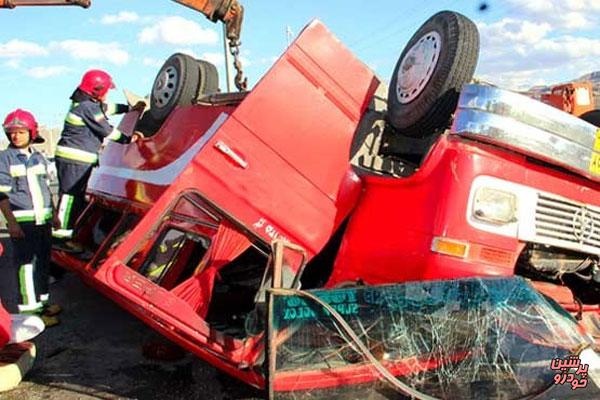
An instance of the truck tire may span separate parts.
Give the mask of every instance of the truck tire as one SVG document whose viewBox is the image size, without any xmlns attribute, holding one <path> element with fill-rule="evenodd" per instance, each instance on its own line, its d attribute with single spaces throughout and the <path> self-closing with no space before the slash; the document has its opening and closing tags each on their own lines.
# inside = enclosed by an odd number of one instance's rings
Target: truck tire
<svg viewBox="0 0 600 400">
<path fill-rule="evenodd" d="M 399 134 L 421 138 L 431 135 L 437 130 L 448 127 L 453 112 L 456 107 L 460 91 L 463 85 L 471 81 L 477 63 L 479 51 L 479 36 L 477 28 L 473 22 L 459 13 L 448 11 L 443 11 L 436 14 L 424 23 L 412 37 L 401 54 L 395 67 L 388 91 L 388 121 Z"/>
<path fill-rule="evenodd" d="M 216 92 L 218 89 L 218 77 L 216 67 L 206 61 L 196 60 L 190 56 L 179 53 L 171 55 L 163 65 L 156 76 L 151 93 L 151 104 L 150 113 L 155 120 L 162 123 L 174 108 L 181 105 L 191 105 L 200 94 L 204 94 L 210 91 Z"/>
<path fill-rule="evenodd" d="M 202 97 L 202 95 L 215 93 L 219 91 L 219 81 L 218 72 L 216 66 L 209 62 L 202 60 L 196 60 L 201 78 L 200 80 L 198 90 L 196 94 L 196 98 Z"/>
<path fill-rule="evenodd" d="M 581 115 L 580 118 L 598 127 L 600 127 L 600 109 L 595 110 L 589 111 Z"/>
</svg>

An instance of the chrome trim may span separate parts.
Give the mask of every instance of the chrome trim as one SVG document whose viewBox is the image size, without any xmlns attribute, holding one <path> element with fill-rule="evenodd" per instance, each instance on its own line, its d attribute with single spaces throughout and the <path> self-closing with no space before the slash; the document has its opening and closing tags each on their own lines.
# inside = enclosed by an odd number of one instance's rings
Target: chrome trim
<svg viewBox="0 0 600 400">
<path fill-rule="evenodd" d="M 600 170 L 591 168 L 592 153 L 600 135 L 598 128 L 574 116 L 535 100 L 517 93 L 480 84 L 471 84 L 465 86 L 462 90 L 451 133 L 478 139 L 508 148 L 565 168 L 594 180 L 600 181 Z M 599 158 L 600 153 L 596 153 Z"/>
<path fill-rule="evenodd" d="M 592 254 L 600 255 L 600 207 L 578 202 L 545 192 L 538 192 L 535 215 L 535 237 L 533 241 L 541 243 Z"/>
</svg>

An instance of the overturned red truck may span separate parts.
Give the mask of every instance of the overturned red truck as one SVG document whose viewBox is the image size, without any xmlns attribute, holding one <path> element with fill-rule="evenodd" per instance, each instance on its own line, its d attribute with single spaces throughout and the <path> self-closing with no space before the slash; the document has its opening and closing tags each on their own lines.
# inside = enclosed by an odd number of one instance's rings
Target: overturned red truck
<svg viewBox="0 0 600 400">
<path fill-rule="evenodd" d="M 347 50 L 319 21 L 312 21 L 249 93 L 218 93 L 214 67 L 181 54 L 173 55 L 160 70 L 153 87 L 149 110 L 142 116 L 133 111 L 120 123 L 122 132 L 142 131 L 146 138 L 130 145 L 108 144 L 88 188 L 90 204 L 77 223 L 78 236 L 88 251 L 81 254 L 53 253 L 54 262 L 78 272 L 83 279 L 167 337 L 217 367 L 251 385 L 265 389 L 269 398 L 365 398 L 360 390 L 376 391 L 385 398 L 397 398 L 398 391 L 416 398 L 519 398 L 553 388 L 552 360 L 576 354 L 591 372 L 569 381 L 574 389 L 595 386 L 591 371 L 599 365 L 594 349 L 598 340 L 600 268 L 600 134 L 595 126 L 541 103 L 489 85 L 470 83 L 477 62 L 478 36 L 475 24 L 459 14 L 441 11 L 426 22 L 412 38 L 398 61 L 388 92 L 377 76 Z"/>
</svg>

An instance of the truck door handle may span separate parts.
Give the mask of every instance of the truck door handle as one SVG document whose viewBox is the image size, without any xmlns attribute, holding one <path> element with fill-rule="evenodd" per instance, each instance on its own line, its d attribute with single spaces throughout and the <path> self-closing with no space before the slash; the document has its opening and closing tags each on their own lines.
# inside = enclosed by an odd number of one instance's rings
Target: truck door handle
<svg viewBox="0 0 600 400">
<path fill-rule="evenodd" d="M 215 148 L 239 166 L 244 169 L 248 169 L 248 162 L 244 160 L 241 156 L 234 151 L 226 144 L 222 141 L 217 141 L 214 145 Z"/>
</svg>

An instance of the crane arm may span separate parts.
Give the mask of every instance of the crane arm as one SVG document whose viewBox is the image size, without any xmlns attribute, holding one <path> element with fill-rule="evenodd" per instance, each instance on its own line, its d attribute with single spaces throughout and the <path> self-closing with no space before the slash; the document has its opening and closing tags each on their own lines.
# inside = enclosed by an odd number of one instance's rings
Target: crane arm
<svg viewBox="0 0 600 400">
<path fill-rule="evenodd" d="M 44 6 L 67 5 L 73 5 L 80 6 L 86 8 L 91 5 L 91 0 L 0 0 L 0 8 L 13 8 L 17 6 Z"/>
<path fill-rule="evenodd" d="M 220 21 L 224 23 L 226 28 L 226 35 L 229 42 L 229 48 L 234 60 L 234 67 L 236 71 L 235 84 L 239 91 L 247 90 L 247 78 L 243 77 L 242 65 L 239 56 L 240 36 L 244 10 L 237 0 L 172 0 L 178 3 L 200 12 L 213 22 Z"/>
<path fill-rule="evenodd" d="M 200 12 L 213 22 L 222 21 L 226 26 L 227 38 L 230 40 L 239 41 L 243 16 L 243 7 L 239 4 L 237 0 L 172 0 L 178 3 Z M 18 6 L 52 6 L 71 5 L 80 6 L 86 8 L 91 5 L 91 0 L 0 0 L 0 8 L 14 8 Z"/>
<path fill-rule="evenodd" d="M 226 26 L 227 38 L 231 41 L 239 41 L 240 37 L 242 20 L 243 20 L 243 8 L 237 0 L 172 0 L 178 3 L 200 12 L 213 22 L 222 21 Z"/>
</svg>

